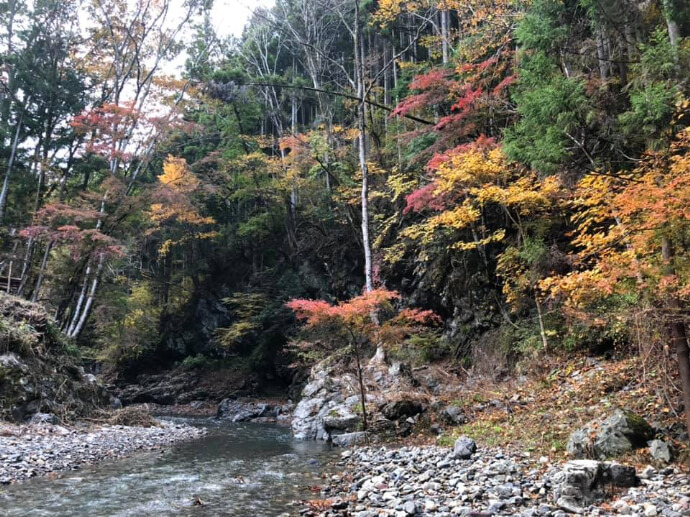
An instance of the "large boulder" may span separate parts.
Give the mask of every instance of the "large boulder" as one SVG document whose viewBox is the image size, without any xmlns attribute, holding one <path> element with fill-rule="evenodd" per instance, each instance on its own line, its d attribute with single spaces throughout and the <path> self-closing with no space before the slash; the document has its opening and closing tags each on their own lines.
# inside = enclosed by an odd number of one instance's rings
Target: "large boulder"
<svg viewBox="0 0 690 517">
<path fill-rule="evenodd" d="M 357 430 L 360 427 L 362 420 L 360 416 L 351 412 L 350 408 L 346 406 L 340 405 L 330 411 L 327 416 L 323 418 L 323 425 L 327 432 L 341 431 L 348 432 Z"/>
<path fill-rule="evenodd" d="M 399 420 L 409 418 L 421 413 L 424 411 L 424 407 L 422 403 L 416 400 L 411 400 L 403 399 L 385 404 L 381 409 L 381 413 L 389 420 Z"/>
<path fill-rule="evenodd" d="M 225 398 L 218 406 L 216 414 L 217 418 L 232 420 L 234 422 L 240 422 L 249 421 L 257 418 L 270 417 L 276 416 L 276 408 L 266 403 L 243 402 L 230 398 Z"/>
<path fill-rule="evenodd" d="M 634 449 L 646 446 L 647 442 L 654 437 L 654 430 L 643 418 L 631 412 L 618 409 L 605 420 L 596 420 L 591 422 L 571 435 L 566 450 L 575 458 L 602 458 L 614 457 Z"/>
<path fill-rule="evenodd" d="M 242 401 L 232 398 L 226 398 L 221 401 L 217 408 L 216 414 L 216 418 L 238 422 L 255 421 L 268 423 L 289 419 L 291 413 L 293 408 L 292 403 L 281 405 L 275 405 L 267 403 L 248 401 Z M 191 403 L 191 407 L 204 407 L 202 402 Z"/>
<path fill-rule="evenodd" d="M 323 417 L 319 420 L 320 415 L 326 402 L 325 398 L 316 397 L 314 398 L 303 398 L 297 405 L 293 414 L 292 427 L 292 431 L 295 438 L 299 440 L 307 440 L 324 439 L 327 433 L 323 427 Z"/>
<path fill-rule="evenodd" d="M 358 384 L 355 376 L 349 373 L 338 374 L 334 368 L 317 365 L 312 369 L 310 380 L 302 391 L 302 398 L 297 405 L 293 414 L 292 425 L 293 436 L 300 440 L 332 440 L 338 435 L 354 432 L 360 429 L 361 400 L 357 388 Z M 375 397 L 368 393 L 367 398 L 368 403 L 375 402 Z"/>
<path fill-rule="evenodd" d="M 559 507 L 571 513 L 582 514 L 586 513 L 588 506 L 601 500 L 605 495 L 606 485 L 625 487 L 635 486 L 638 481 L 633 467 L 624 466 L 616 463 L 605 463 L 593 460 L 575 460 L 567 463 L 552 478 L 556 503 Z"/>
<path fill-rule="evenodd" d="M 367 432 L 363 432 L 354 432 L 337 435 L 333 437 L 332 441 L 333 445 L 340 447 L 349 447 L 366 443 L 369 439 L 369 436 Z"/>
</svg>

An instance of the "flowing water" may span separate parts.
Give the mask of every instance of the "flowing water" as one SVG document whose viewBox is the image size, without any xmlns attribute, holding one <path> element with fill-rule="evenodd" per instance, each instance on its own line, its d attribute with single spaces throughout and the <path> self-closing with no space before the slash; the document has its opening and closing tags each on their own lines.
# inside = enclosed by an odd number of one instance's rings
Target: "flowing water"
<svg viewBox="0 0 690 517">
<path fill-rule="evenodd" d="M 312 497 L 306 487 L 318 484 L 326 462 L 334 455 L 326 444 L 313 442 L 300 442 L 292 439 L 288 428 L 270 425 L 220 423 L 209 420 L 191 422 L 208 427 L 208 434 L 203 438 L 177 446 L 166 453 L 142 453 L 127 459 L 111 461 L 62 475 L 56 479 L 42 478 L 0 488 L 0 515 L 8 517 L 21 516 L 41 517 L 154 516 L 206 516 L 271 517 L 286 512 L 298 515 L 298 509 L 291 502 Z M 193 504 L 198 497 L 204 505 Z"/>
</svg>

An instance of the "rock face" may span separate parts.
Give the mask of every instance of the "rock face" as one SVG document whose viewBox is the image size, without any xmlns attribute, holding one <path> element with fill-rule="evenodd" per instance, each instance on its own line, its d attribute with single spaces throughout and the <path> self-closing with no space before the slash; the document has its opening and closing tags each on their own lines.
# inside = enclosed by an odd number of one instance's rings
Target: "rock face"
<svg viewBox="0 0 690 517">
<path fill-rule="evenodd" d="M 343 373 L 335 367 L 318 364 L 312 368 L 309 381 L 302 390 L 302 397 L 293 414 L 292 427 L 293 434 L 298 440 L 334 440 L 337 435 L 362 431 L 362 412 L 358 379 L 354 373 Z M 373 361 L 364 370 L 365 382 L 369 390 L 366 397 L 369 431 L 374 435 L 404 436 L 409 433 L 427 408 L 423 402 L 414 398 L 402 398 L 395 400 L 386 400 L 383 394 L 394 394 L 409 391 L 416 381 L 407 365 L 397 363 L 389 367 L 384 364 Z M 376 390 L 371 390 L 371 386 L 376 386 Z"/>
<path fill-rule="evenodd" d="M 292 404 L 278 405 L 274 405 L 266 403 L 244 402 L 228 398 L 226 398 L 219 404 L 216 415 L 216 418 L 230 420 L 233 422 L 256 421 L 261 421 L 265 422 L 285 420 L 290 418 L 292 408 Z"/>
<path fill-rule="evenodd" d="M 583 458 L 587 457 L 602 458 L 614 457 L 636 448 L 644 447 L 654 435 L 654 431 L 648 423 L 641 417 L 633 413 L 617 409 L 614 413 L 604 420 L 591 422 L 571 435 L 566 449 L 574 458 Z"/>
<path fill-rule="evenodd" d="M 133 404 L 148 403 L 163 405 L 183 404 L 196 400 L 202 400 L 212 395 L 199 388 L 199 380 L 195 372 L 181 370 L 159 375 L 142 374 L 137 377 L 136 382 L 128 384 L 118 391 L 118 397 L 125 406 Z"/>
<path fill-rule="evenodd" d="M 347 374 L 337 376 L 332 368 L 323 369 L 316 367 L 312 371 L 311 381 L 303 388 L 302 399 L 297 405 L 293 414 L 292 427 L 293 435 L 299 440 L 329 440 L 339 435 L 359 431 L 361 423 L 361 403 L 356 388 L 356 380 L 353 375 Z M 374 401 L 373 397 L 369 396 L 367 401 Z"/>
</svg>

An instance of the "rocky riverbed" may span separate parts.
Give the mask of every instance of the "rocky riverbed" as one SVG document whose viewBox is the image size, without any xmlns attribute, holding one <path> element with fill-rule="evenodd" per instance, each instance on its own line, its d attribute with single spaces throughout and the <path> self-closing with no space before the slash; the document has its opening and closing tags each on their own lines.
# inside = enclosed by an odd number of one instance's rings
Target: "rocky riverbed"
<svg viewBox="0 0 690 517">
<path fill-rule="evenodd" d="M 21 426 L 6 424 L 0 425 L 0 484 L 7 484 L 26 479 L 61 471 L 72 470 L 104 460 L 125 457 L 136 451 L 147 451 L 161 449 L 178 442 L 194 439 L 203 435 L 206 430 L 182 424 L 162 420 L 160 426 L 144 427 L 133 427 L 117 425 L 101 425 L 78 427 L 69 427 L 45 423 Z"/>
<path fill-rule="evenodd" d="M 545 516 L 564 516 L 570 513 L 589 515 L 618 515 L 682 517 L 690 514 L 690 478 L 675 466 L 657 469 L 650 466 L 638 471 L 617 464 L 583 460 L 560 465 L 552 464 L 547 457 L 533 458 L 527 453 L 513 454 L 494 449 L 480 448 L 473 452 L 471 447 L 460 451 L 436 446 L 399 448 L 367 447 L 343 451 L 338 466 L 344 473 L 332 477 L 329 485 L 322 490 L 326 500 L 303 510 L 302 514 L 322 517 L 437 516 L 465 516 L 518 515 L 526 517 Z"/>
</svg>

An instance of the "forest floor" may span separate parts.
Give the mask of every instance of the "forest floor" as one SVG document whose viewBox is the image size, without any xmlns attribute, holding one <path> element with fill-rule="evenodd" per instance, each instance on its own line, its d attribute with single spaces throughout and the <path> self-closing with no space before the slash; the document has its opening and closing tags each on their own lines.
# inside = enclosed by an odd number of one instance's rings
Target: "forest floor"
<svg viewBox="0 0 690 517">
<path fill-rule="evenodd" d="M 629 410 L 645 418 L 678 452 L 678 462 L 687 464 L 690 460 L 690 448 L 682 414 L 675 411 L 679 400 L 679 393 L 675 388 L 675 375 L 661 364 L 651 367 L 639 357 L 611 359 L 578 356 L 570 358 L 554 357 L 541 360 L 538 370 L 522 376 L 514 376 L 498 380 L 469 376 L 462 384 L 462 389 L 438 396 L 445 404 L 459 406 L 463 411 L 468 423 L 458 427 L 445 429 L 445 434 L 438 439 L 427 433 L 420 433 L 406 439 L 406 443 L 421 444 L 435 442 L 450 446 L 458 435 L 466 435 L 487 446 L 512 447 L 557 459 L 567 459 L 566 444 L 571 433 L 593 419 L 612 412 L 616 408 Z M 647 449 L 639 449 L 624 459 L 634 463 L 643 463 L 648 460 Z"/>
<path fill-rule="evenodd" d="M 611 359 L 575 356 L 553 358 L 541 362 L 527 374 L 493 379 L 463 371 L 450 363 L 426 367 L 426 375 L 447 379 L 449 384 L 434 397 L 436 407 L 456 406 L 462 410 L 467 422 L 457 427 L 444 423 L 441 415 L 431 411 L 409 436 L 382 446 L 358 447 L 344 451 L 336 465 L 337 474 L 324 481 L 320 498 L 304 502 L 305 515 L 336 516 L 475 515 L 566 516 L 558 501 L 556 478 L 569 457 L 566 447 L 570 434 L 588 422 L 621 408 L 643 416 L 676 452 L 675 462 L 669 465 L 653 460 L 647 448 L 637 449 L 614 460 L 635 467 L 640 485 L 630 488 L 616 488 L 608 485 L 596 503 L 586 505 L 580 513 L 595 515 L 681 516 L 690 514 L 690 489 L 688 440 L 682 417 L 674 409 L 678 401 L 674 376 L 662 365 L 652 366 L 638 357 Z M 450 452 L 456 438 L 463 435 L 475 440 L 479 450 L 468 460 L 453 459 Z M 449 379 L 456 376 L 459 384 L 453 386 Z M 403 398 L 412 394 L 399 394 L 394 397 Z"/>
</svg>

